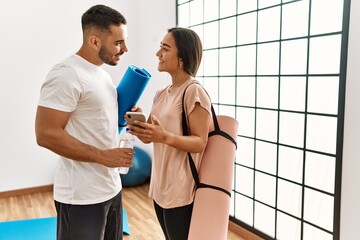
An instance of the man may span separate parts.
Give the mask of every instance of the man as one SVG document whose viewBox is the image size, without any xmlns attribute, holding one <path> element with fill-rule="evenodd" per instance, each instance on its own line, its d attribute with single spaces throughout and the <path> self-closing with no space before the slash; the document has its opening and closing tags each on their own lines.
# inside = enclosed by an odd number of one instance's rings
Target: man
<svg viewBox="0 0 360 240">
<path fill-rule="evenodd" d="M 132 165 L 133 150 L 128 148 L 117 148 L 118 134 L 117 92 L 109 74 L 101 68 L 101 64 L 116 65 L 123 53 L 128 51 L 125 41 L 127 34 L 126 19 L 118 11 L 103 5 L 95 5 L 82 15 L 83 43 L 79 51 L 55 66 L 51 70 L 42 86 L 36 117 L 35 130 L 38 145 L 47 148 L 60 156 L 54 179 L 54 197 L 57 214 L 57 239 L 88 240 L 117 240 L 122 239 L 122 211 L 121 180 L 115 168 L 122 167 L 128 167 Z"/>
</svg>

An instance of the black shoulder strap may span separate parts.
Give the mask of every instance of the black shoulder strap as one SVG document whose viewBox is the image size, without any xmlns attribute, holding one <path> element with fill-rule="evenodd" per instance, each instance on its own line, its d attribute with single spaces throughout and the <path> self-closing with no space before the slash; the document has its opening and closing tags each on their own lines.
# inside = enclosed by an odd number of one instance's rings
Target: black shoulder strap
<svg viewBox="0 0 360 240">
<path fill-rule="evenodd" d="M 210 188 L 221 191 L 225 193 L 231 197 L 231 193 L 228 191 L 222 188 L 215 186 L 203 183 L 200 183 L 197 171 L 192 157 L 190 153 L 187 153 L 191 170 L 196 186 L 197 190 L 199 188 Z M 212 119 L 213 117 L 214 127 L 214 131 L 210 132 L 208 136 L 209 137 L 216 135 L 220 135 L 233 142 L 237 148 L 237 144 L 235 140 L 229 135 L 225 132 L 221 131 L 217 120 L 215 111 L 212 104 L 211 103 Z M 186 112 L 185 114 L 184 103 L 185 93 L 187 89 L 191 84 L 189 84 L 185 89 L 182 98 L 182 123 L 183 135 L 188 137 L 189 133 L 187 123 Z"/>
</svg>

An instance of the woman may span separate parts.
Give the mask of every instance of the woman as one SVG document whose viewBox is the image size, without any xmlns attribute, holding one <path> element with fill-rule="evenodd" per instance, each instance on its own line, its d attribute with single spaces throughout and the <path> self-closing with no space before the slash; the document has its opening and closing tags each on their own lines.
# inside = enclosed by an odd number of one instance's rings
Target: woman
<svg viewBox="0 0 360 240">
<path fill-rule="evenodd" d="M 200 64 L 202 56 L 202 44 L 197 34 L 193 30 L 182 28 L 171 28 L 164 37 L 156 54 L 159 60 L 158 68 L 159 72 L 166 72 L 170 74 L 172 83 L 157 92 L 155 96 L 153 106 L 147 123 L 135 122 L 137 126 L 133 125 L 129 126 L 131 133 L 135 135 L 144 143 L 153 143 L 154 150 L 149 195 L 154 201 L 154 206 L 156 214 L 166 239 L 173 240 L 186 240 L 188 235 L 195 191 L 195 185 L 187 157 L 187 152 L 191 153 L 197 169 L 199 169 L 201 158 L 207 142 L 208 134 L 211 124 L 211 102 L 206 92 L 194 79 Z M 190 136 L 182 136 L 181 118 L 182 108 L 182 97 L 185 90 L 184 108 L 187 116 Z"/>
</svg>

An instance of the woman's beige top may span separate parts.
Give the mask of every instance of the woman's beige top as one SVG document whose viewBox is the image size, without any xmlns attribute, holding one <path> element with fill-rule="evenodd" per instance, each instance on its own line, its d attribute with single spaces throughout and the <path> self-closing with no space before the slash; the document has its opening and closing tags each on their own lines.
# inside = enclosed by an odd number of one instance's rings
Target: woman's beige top
<svg viewBox="0 0 360 240">
<path fill-rule="evenodd" d="M 163 208 L 173 208 L 187 205 L 193 202 L 195 190 L 195 185 L 188 161 L 187 152 L 181 151 L 168 145 L 160 143 L 154 143 L 154 157 L 152 163 L 152 168 L 149 195 L 159 205 Z M 164 129 L 178 135 L 182 135 L 182 122 L 181 118 L 182 110 L 182 97 L 185 89 L 190 83 L 191 85 L 187 88 L 184 102 L 184 106 L 187 117 L 190 115 L 194 108 L 197 102 L 211 115 L 211 102 L 205 90 L 199 84 L 192 84 L 198 81 L 193 80 L 189 80 L 177 88 L 170 85 L 158 91 L 155 96 L 151 114 L 156 116 Z M 199 153 L 191 153 L 196 166 L 198 170 L 203 152 Z"/>
</svg>

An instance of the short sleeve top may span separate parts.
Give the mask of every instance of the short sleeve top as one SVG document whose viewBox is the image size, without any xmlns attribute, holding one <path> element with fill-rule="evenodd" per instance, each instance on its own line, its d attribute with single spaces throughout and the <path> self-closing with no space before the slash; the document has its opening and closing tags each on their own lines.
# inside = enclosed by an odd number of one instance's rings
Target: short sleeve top
<svg viewBox="0 0 360 240">
<path fill-rule="evenodd" d="M 164 208 L 173 208 L 187 205 L 193 202 L 195 191 L 195 185 L 188 161 L 187 152 L 178 150 L 168 145 L 160 143 L 154 143 L 154 157 L 152 165 L 152 169 L 149 193 L 149 196 L 154 199 L 157 204 Z M 163 128 L 177 135 L 182 135 L 182 98 L 185 88 L 186 92 L 184 102 L 185 115 L 189 116 L 194 109 L 197 102 L 211 115 L 211 102 L 206 92 L 202 86 L 198 84 L 193 84 L 199 82 L 190 79 L 177 88 L 170 85 L 158 91 L 155 96 L 153 106 L 151 111 L 151 115 L 155 115 L 160 121 Z M 195 164 L 198 170 L 203 152 L 200 153 L 191 153 Z"/>
<path fill-rule="evenodd" d="M 41 106 L 71 113 L 67 124 L 65 130 L 68 134 L 81 141 L 101 149 L 107 149 L 116 147 L 118 139 L 118 113 L 117 92 L 110 76 L 106 71 L 99 67 L 74 54 L 60 63 L 54 66 L 47 76 L 45 81 L 42 86 L 38 105 Z M 115 196 L 121 189 L 121 180 L 114 168 L 109 168 L 96 163 L 81 162 L 59 156 L 59 162 L 55 172 L 54 187 L 54 199 L 60 202 L 70 204 L 93 204 L 103 202 L 108 200 Z"/>
</svg>

